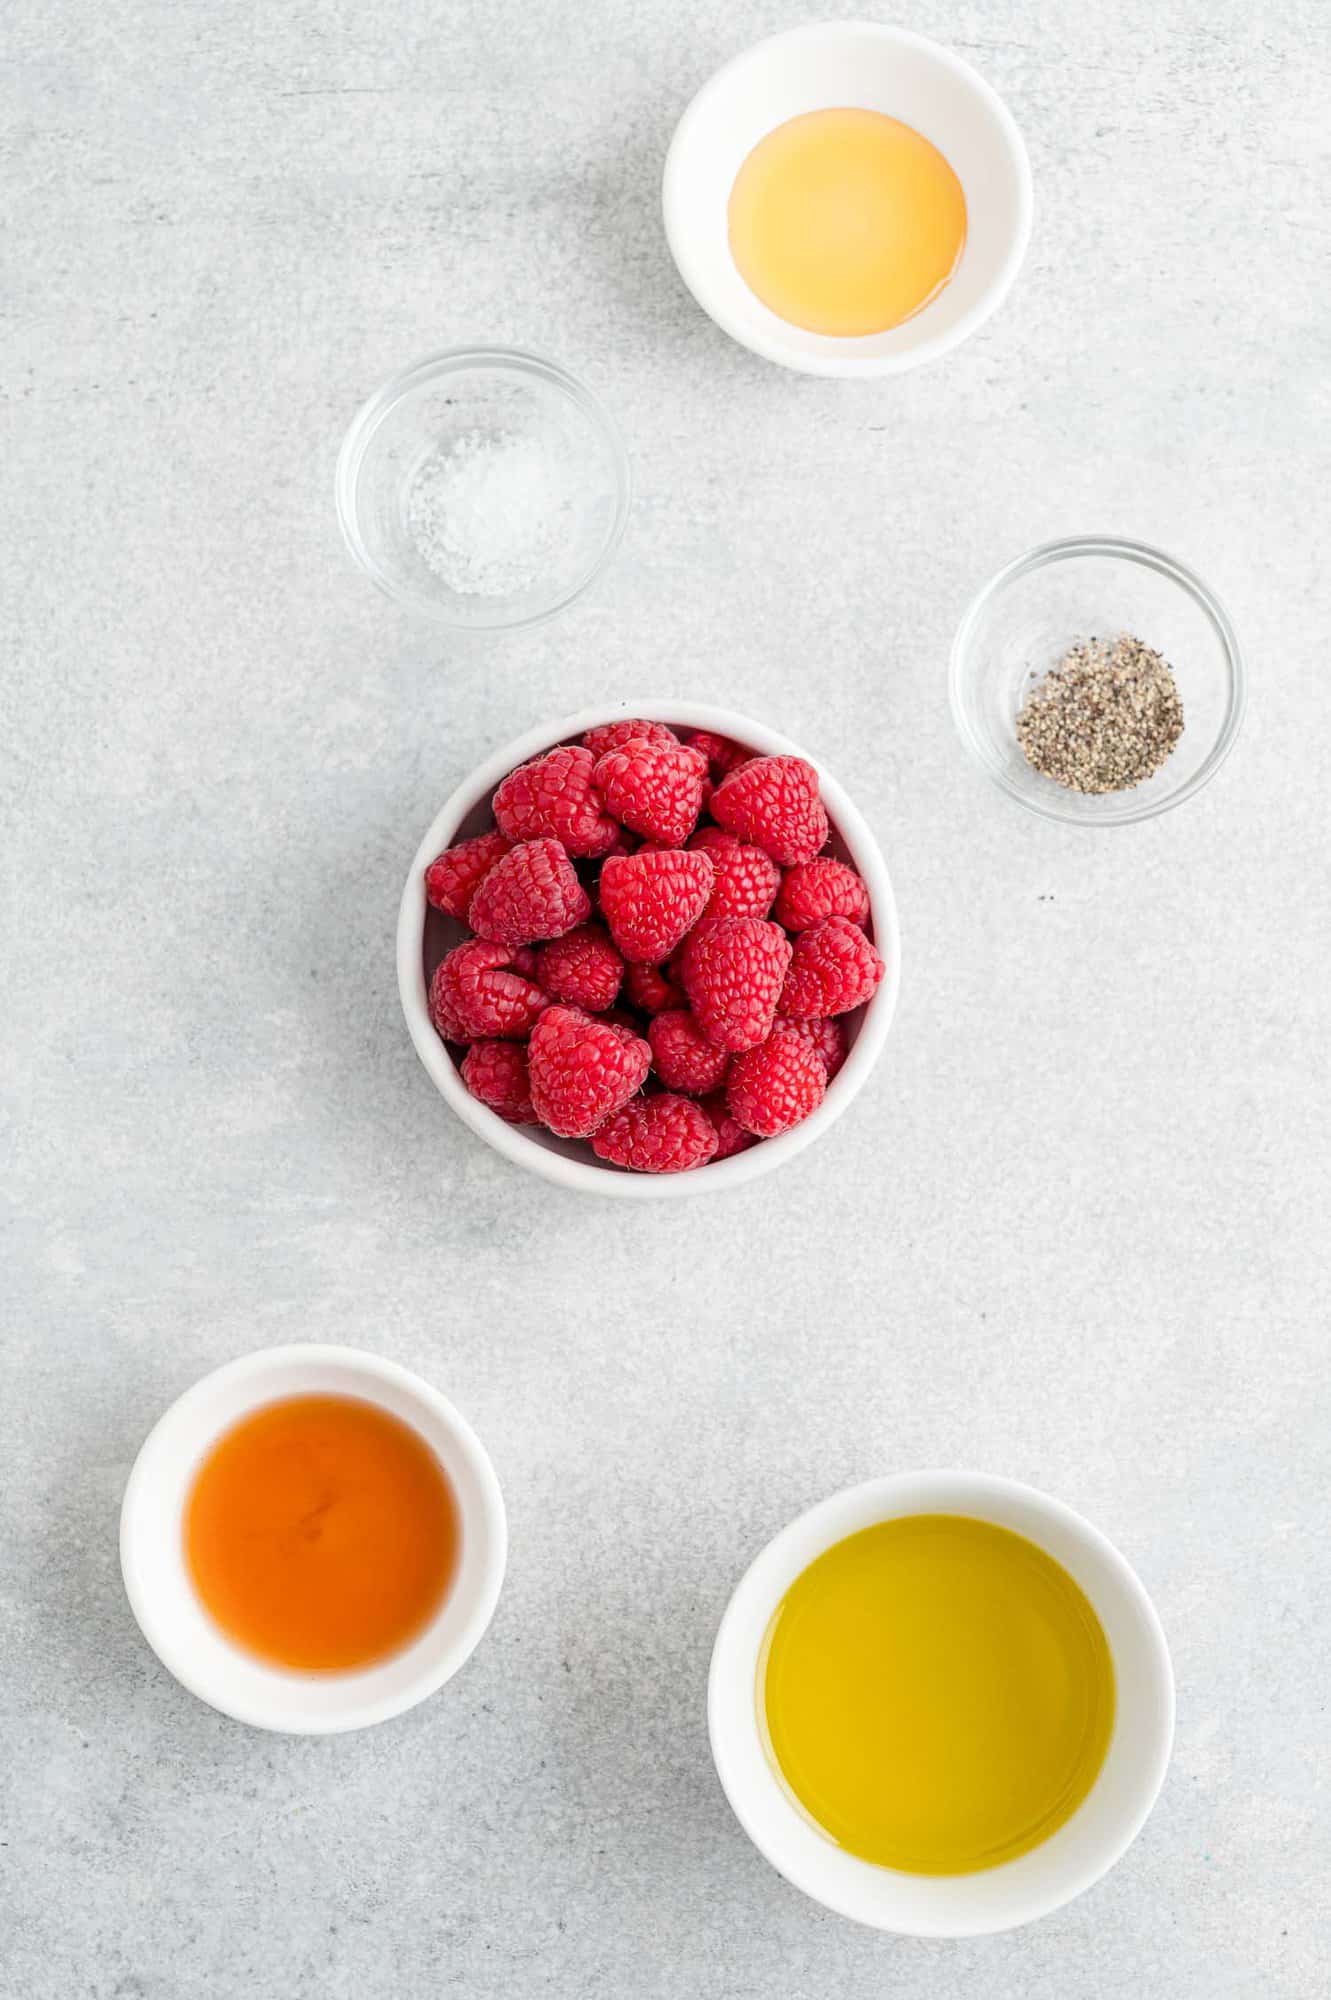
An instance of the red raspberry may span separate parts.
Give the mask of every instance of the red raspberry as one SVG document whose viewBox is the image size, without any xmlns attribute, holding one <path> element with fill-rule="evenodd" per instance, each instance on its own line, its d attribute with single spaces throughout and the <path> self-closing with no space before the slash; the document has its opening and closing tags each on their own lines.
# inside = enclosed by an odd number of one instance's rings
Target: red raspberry
<svg viewBox="0 0 1331 2000">
<path fill-rule="evenodd" d="M 494 816 L 501 830 L 514 842 L 549 837 L 559 840 L 571 856 L 595 856 L 607 852 L 615 843 L 619 830 L 605 808 L 592 780 L 595 760 L 591 752 L 582 746 L 563 745 L 510 773 L 497 788 L 493 801 Z"/>
<path fill-rule="evenodd" d="M 829 1082 L 834 1078 L 844 1063 L 849 1051 L 848 1040 L 845 1027 L 841 1020 L 833 1018 L 807 1020 L 780 1016 L 792 1029 L 802 1034 L 823 1059 Z"/>
<path fill-rule="evenodd" d="M 699 1025 L 709 1040 L 725 1050 L 744 1050 L 764 1041 L 770 1030 L 791 954 L 791 945 L 777 924 L 754 918 L 709 919 L 690 936 L 680 959 L 680 976 Z"/>
<path fill-rule="evenodd" d="M 530 1096 L 527 1050 L 513 1041 L 487 1040 L 473 1043 L 461 1063 L 461 1073 L 470 1093 L 507 1122 L 518 1124 L 536 1123 Z"/>
<path fill-rule="evenodd" d="M 666 968 L 643 964 L 630 964 L 626 967 L 623 988 L 624 998 L 633 1006 L 648 1014 L 655 1014 L 670 1008 L 683 1008 L 688 1004 L 683 990 L 669 976 Z"/>
<path fill-rule="evenodd" d="M 626 857 L 611 857 L 604 863 L 599 884 L 601 909 L 617 948 L 630 963 L 658 964 L 667 958 L 700 917 L 713 887 L 714 871 L 709 856 L 677 849 L 648 848 Z"/>
<path fill-rule="evenodd" d="M 426 899 L 434 907 L 464 922 L 469 902 L 476 888 L 495 863 L 510 850 L 511 843 L 503 833 L 493 830 L 445 849 L 425 870 Z"/>
<path fill-rule="evenodd" d="M 608 810 L 626 827 L 670 848 L 681 845 L 695 826 L 702 808 L 707 762 L 701 753 L 678 743 L 660 744 L 637 738 L 601 756 L 595 766 L 595 782 Z"/>
<path fill-rule="evenodd" d="M 638 1172 L 665 1173 L 686 1171 L 704 1164 L 717 1152 L 718 1139 L 714 1125 L 702 1107 L 687 1097 L 664 1093 L 649 1097 L 636 1097 L 596 1132 L 591 1145 L 597 1157 Z"/>
<path fill-rule="evenodd" d="M 539 1120 L 559 1136 L 586 1138 L 640 1089 L 650 1067 L 651 1047 L 644 1041 L 573 1008 L 556 1005 L 548 1007 L 532 1034 L 528 1055 L 532 1103 Z"/>
<path fill-rule="evenodd" d="M 755 758 L 732 770 L 714 792 L 710 809 L 719 825 L 756 844 L 784 867 L 811 860 L 826 842 L 829 831 L 826 813 L 819 796 L 817 772 L 804 760 L 790 755 Z"/>
<path fill-rule="evenodd" d="M 514 947 L 561 936 L 588 918 L 592 906 L 561 844 L 551 837 L 520 843 L 494 865 L 474 893 L 467 916 L 476 935 Z"/>
<path fill-rule="evenodd" d="M 723 1081 L 730 1058 L 728 1052 L 709 1043 L 688 1009 L 677 1008 L 657 1013 L 649 1023 L 647 1033 L 653 1056 L 653 1067 L 661 1083 L 669 1090 L 700 1096 L 718 1088 Z"/>
<path fill-rule="evenodd" d="M 688 844 L 691 851 L 707 851 L 716 872 L 716 884 L 704 914 L 708 917 L 767 917 L 781 882 L 781 873 L 774 861 L 758 847 L 741 842 L 737 836 L 718 827 L 704 827 L 694 834 Z"/>
<path fill-rule="evenodd" d="M 684 740 L 707 757 L 712 776 L 718 781 L 739 763 L 746 760 L 750 753 L 727 737 L 705 730 L 687 731 Z"/>
<path fill-rule="evenodd" d="M 833 915 L 843 916 L 860 925 L 867 921 L 870 908 L 868 892 L 860 876 L 845 863 L 831 857 L 820 856 L 787 870 L 781 883 L 774 914 L 788 931 L 802 931 Z"/>
<path fill-rule="evenodd" d="M 638 719 L 627 719 L 590 729 L 583 733 L 582 743 L 597 759 L 631 740 L 640 739 L 667 746 L 678 741 L 674 731 L 664 724 Z"/>
<path fill-rule="evenodd" d="M 847 918 L 835 915 L 798 934 L 794 940 L 793 955 L 780 1000 L 780 1013 L 804 1019 L 816 1019 L 844 1013 L 870 999 L 884 973 L 884 962 L 863 931 Z"/>
<path fill-rule="evenodd" d="M 538 1016 L 551 1004 L 540 987 L 510 968 L 510 948 L 494 942 L 474 938 L 456 947 L 438 965 L 429 988 L 429 1010 L 434 1026 L 444 1040 L 465 1043 L 495 1037 L 511 1040 L 525 1040 Z"/>
<path fill-rule="evenodd" d="M 540 954 L 537 980 L 552 999 L 582 1008 L 585 1012 L 599 1014 L 612 1007 L 618 995 L 625 970 L 624 962 L 604 928 L 597 924 L 584 924 L 546 945 Z"/>
<path fill-rule="evenodd" d="M 717 1133 L 718 1145 L 714 1157 L 718 1162 L 759 1143 L 755 1136 L 747 1132 L 729 1112 L 725 1090 L 721 1090 L 700 1100 Z"/>
<path fill-rule="evenodd" d="M 827 1088 L 827 1074 L 822 1058 L 808 1039 L 780 1021 L 765 1042 L 734 1057 L 727 1080 L 727 1101 L 731 1114 L 744 1129 L 760 1138 L 772 1137 L 800 1123 L 821 1104 Z"/>
<path fill-rule="evenodd" d="M 512 951 L 509 958 L 509 968 L 529 980 L 539 985 L 539 952 L 531 946 L 522 946 Z"/>
</svg>

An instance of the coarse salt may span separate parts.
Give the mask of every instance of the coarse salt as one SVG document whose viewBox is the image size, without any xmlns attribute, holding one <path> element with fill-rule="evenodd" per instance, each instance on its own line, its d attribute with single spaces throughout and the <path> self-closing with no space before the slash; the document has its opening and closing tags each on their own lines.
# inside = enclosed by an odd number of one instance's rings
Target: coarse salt
<svg viewBox="0 0 1331 2000">
<path fill-rule="evenodd" d="M 576 531 L 575 490 L 568 453 L 527 436 L 473 431 L 431 454 L 420 467 L 411 486 L 407 509 L 408 530 L 423 561 L 451 589 L 461 595 L 496 597 L 518 594 L 565 560 Z"/>
</svg>

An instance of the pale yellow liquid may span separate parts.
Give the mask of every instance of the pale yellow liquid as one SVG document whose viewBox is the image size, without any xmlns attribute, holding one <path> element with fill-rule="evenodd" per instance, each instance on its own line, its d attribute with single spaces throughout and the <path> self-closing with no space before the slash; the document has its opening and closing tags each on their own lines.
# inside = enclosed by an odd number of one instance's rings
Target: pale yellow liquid
<svg viewBox="0 0 1331 2000">
<path fill-rule="evenodd" d="M 1039 1845 L 1069 1819 L 1094 1785 L 1109 1745 L 1115 1709 L 1114 1667 L 1104 1632 L 1088 1599 L 1064 1569 L 1031 1541 L 987 1522 L 955 1515 L 916 1515 L 881 1523 L 832 1546 L 796 1579 L 772 1618 L 759 1668 L 758 1698 L 770 1754 L 783 1781 L 803 1809 L 836 1843 L 866 1860 L 907 1872 L 932 1875 L 971 1873 L 1012 1859 Z"/>
<path fill-rule="evenodd" d="M 797 116 L 774 129 L 746 156 L 728 200 L 729 242 L 736 266 L 750 288 L 777 316 L 803 329 L 828 335 L 859 336 L 882 332 L 914 316 L 948 283 L 964 250 L 968 214 L 960 182 L 943 154 L 912 127 L 874 110 L 837 107 Z"/>
</svg>

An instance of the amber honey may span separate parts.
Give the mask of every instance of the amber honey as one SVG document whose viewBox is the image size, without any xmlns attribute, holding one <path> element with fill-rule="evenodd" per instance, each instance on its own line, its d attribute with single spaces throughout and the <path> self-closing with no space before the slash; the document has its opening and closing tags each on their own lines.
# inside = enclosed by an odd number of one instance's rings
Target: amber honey
<svg viewBox="0 0 1331 2000">
<path fill-rule="evenodd" d="M 415 1430 L 379 1406 L 349 1396 L 309 1395 L 271 1403 L 241 1420 L 219 1440 L 202 1463 L 187 1501 L 184 1524 L 185 1555 L 197 1593 L 214 1620 L 236 1644 L 272 1664 L 310 1671 L 347 1671 L 375 1664 L 406 1646 L 432 1620 L 449 1592 L 459 1559 L 460 1523 L 456 1499 L 440 1462 Z"/>
</svg>

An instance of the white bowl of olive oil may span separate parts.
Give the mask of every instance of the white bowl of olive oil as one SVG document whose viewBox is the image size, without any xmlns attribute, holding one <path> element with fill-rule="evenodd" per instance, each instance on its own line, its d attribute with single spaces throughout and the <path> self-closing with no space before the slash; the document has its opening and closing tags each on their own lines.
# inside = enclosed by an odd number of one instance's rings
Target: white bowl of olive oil
<svg viewBox="0 0 1331 2000">
<path fill-rule="evenodd" d="M 709 1681 L 709 1728 L 716 1769 L 738 1819 L 761 1852 L 791 1883 L 834 1912 L 891 1933 L 935 1937 L 977 1936 L 1013 1928 L 1049 1914 L 1092 1885 L 1119 1859 L 1141 1828 L 1162 1785 L 1173 1739 L 1174 1689 L 1168 1649 L 1155 1609 L 1128 1562 L 1094 1527 L 1061 1503 L 1008 1479 L 962 1472 L 928 1472 L 873 1480 L 829 1498 L 789 1525 L 760 1553 L 737 1587 L 718 1629 Z"/>
<path fill-rule="evenodd" d="M 666 235 L 681 275 L 701 307 L 731 336 L 763 357 L 799 371 L 828 376 L 880 376 L 904 371 L 955 348 L 993 313 L 1011 289 L 1029 240 L 1033 207 L 1030 167 L 1019 130 L 1001 99 L 968 63 L 925 37 L 876 22 L 815 23 L 770 37 L 731 61 L 704 85 L 680 119 L 664 166 L 663 207 Z"/>
</svg>

